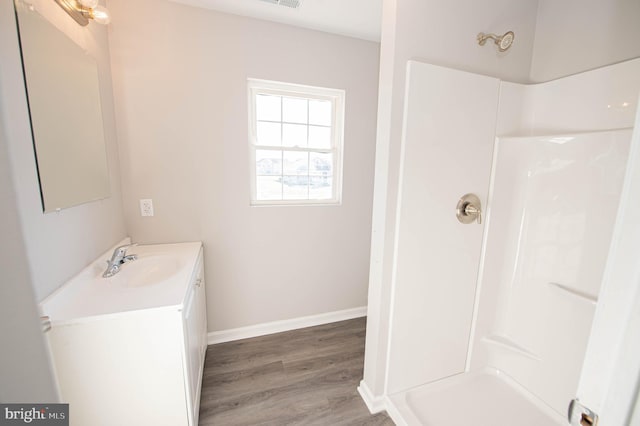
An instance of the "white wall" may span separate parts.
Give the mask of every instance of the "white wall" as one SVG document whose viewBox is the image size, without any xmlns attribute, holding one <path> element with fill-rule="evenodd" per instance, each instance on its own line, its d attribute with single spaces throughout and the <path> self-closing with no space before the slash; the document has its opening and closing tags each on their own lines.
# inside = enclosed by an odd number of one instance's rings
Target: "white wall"
<svg viewBox="0 0 640 426">
<path fill-rule="evenodd" d="M 201 9 L 164 1 L 138 0 L 112 0 L 108 3 L 114 19 L 109 28 L 123 177 L 123 195 L 128 228 L 134 241 L 145 243 L 197 240 L 204 241 L 209 321 L 209 332 L 352 308 L 366 305 L 371 217 L 379 44 Z M 343 205 L 326 207 L 250 207 L 246 83 L 248 77 L 335 88 L 346 89 L 346 112 Z M 139 198 L 153 198 L 155 217 L 139 217 Z"/>
<path fill-rule="evenodd" d="M 545 81 L 619 62 L 640 56 L 640 2 L 633 0 L 565 0 L 561 1 L 551 0 L 539 0 L 539 6 L 530 79 L 535 82 Z"/>
<path fill-rule="evenodd" d="M 92 261 L 100 254 L 125 236 L 124 221 L 121 206 L 119 172 L 106 29 L 96 25 L 82 28 L 53 2 L 42 0 L 31 1 L 37 10 L 77 43 L 96 57 L 98 63 L 105 137 L 110 175 L 111 198 L 78 206 L 57 213 L 43 214 L 40 196 L 20 55 L 13 4 L 9 1 L 0 2 L 0 89 L 2 93 L 0 108 L 3 116 L 20 216 L 36 299 L 41 300 Z M 73 117 L 71 111 L 69 126 Z"/>
<path fill-rule="evenodd" d="M 0 289 L 0 334 L 2 342 L 0 353 L 0 399 L 3 403 L 16 402 L 57 402 L 58 398 L 55 384 L 47 355 L 30 277 L 19 217 L 4 129 L 4 115 L 0 109 L 0 205 L 0 263 L 2 274 Z"/>
<path fill-rule="evenodd" d="M 501 78 L 512 81 L 528 81 L 534 36 L 537 1 L 524 0 L 512 1 L 506 0 L 441 2 L 433 0 L 384 0 L 381 51 L 380 99 L 378 113 L 378 130 L 376 146 L 376 178 L 372 235 L 371 273 L 369 294 L 367 343 L 364 379 L 363 383 L 375 397 L 383 394 L 387 347 L 388 317 L 392 274 L 395 256 L 394 245 L 400 157 L 406 64 L 409 59 L 417 59 L 429 63 Z M 516 36 L 513 46 L 509 51 L 500 54 L 491 42 L 482 47 L 477 44 L 476 37 L 479 32 L 493 32 L 501 34 L 512 29 Z M 455 197 L 463 194 L 451 194 Z"/>
</svg>

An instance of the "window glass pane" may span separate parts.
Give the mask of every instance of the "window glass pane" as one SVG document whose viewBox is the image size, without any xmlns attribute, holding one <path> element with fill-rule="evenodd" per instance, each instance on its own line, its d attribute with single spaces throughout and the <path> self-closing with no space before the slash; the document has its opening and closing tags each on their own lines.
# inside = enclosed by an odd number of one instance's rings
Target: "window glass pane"
<svg viewBox="0 0 640 426">
<path fill-rule="evenodd" d="M 333 154 L 329 153 L 321 153 L 311 152 L 309 162 L 310 168 L 309 172 L 310 176 L 309 188 L 309 199 L 322 200 L 333 198 L 333 190 L 332 186 L 333 176 Z"/>
<path fill-rule="evenodd" d="M 283 200 L 307 200 L 309 192 L 308 183 L 308 176 L 289 176 L 285 175 L 283 178 Z"/>
<path fill-rule="evenodd" d="M 289 151 L 283 151 L 283 174 L 288 175 L 302 175 L 307 176 L 309 171 L 309 153 L 305 152 Z"/>
<path fill-rule="evenodd" d="M 281 96 L 265 95 L 256 95 L 256 120 L 275 121 L 281 121 Z"/>
<path fill-rule="evenodd" d="M 282 142 L 284 146 L 290 146 L 307 147 L 307 125 L 291 124 L 283 124 L 283 135 Z"/>
<path fill-rule="evenodd" d="M 256 181 L 256 195 L 258 200 L 282 200 L 282 180 L 281 176 L 257 176 Z"/>
<path fill-rule="evenodd" d="M 332 176 L 321 177 L 314 177 L 310 177 L 311 181 L 309 189 L 309 200 L 327 200 L 333 198 L 333 180 Z"/>
<path fill-rule="evenodd" d="M 283 199 L 306 199 L 308 195 L 309 167 L 309 153 L 305 152 L 285 151 L 283 153 Z"/>
<path fill-rule="evenodd" d="M 319 176 L 329 176 L 333 175 L 333 154 L 329 153 L 324 153 L 310 152 L 309 170 L 309 174 Z"/>
<path fill-rule="evenodd" d="M 331 148 L 331 127 L 309 126 L 309 147 L 316 148 L 322 148 L 327 149 Z"/>
<path fill-rule="evenodd" d="M 328 101 L 313 100 L 309 100 L 309 124 L 323 125 L 328 126 L 332 126 L 332 102 Z"/>
<path fill-rule="evenodd" d="M 307 124 L 307 115 L 308 109 L 307 103 L 309 102 L 305 99 L 295 98 L 291 98 L 283 97 L 283 122 L 300 123 Z"/>
<path fill-rule="evenodd" d="M 281 123 L 263 122 L 258 121 L 256 124 L 257 142 L 258 145 L 275 146 L 281 146 Z"/>
<path fill-rule="evenodd" d="M 275 175 L 279 176 L 282 175 L 282 151 L 262 150 L 256 150 L 256 175 L 261 176 L 271 176 Z"/>
</svg>

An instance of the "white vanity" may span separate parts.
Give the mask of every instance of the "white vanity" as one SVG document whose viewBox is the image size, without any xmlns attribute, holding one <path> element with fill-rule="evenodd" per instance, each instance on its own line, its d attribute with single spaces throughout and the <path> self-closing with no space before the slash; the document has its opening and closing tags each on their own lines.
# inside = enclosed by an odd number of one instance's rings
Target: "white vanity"
<svg viewBox="0 0 640 426">
<path fill-rule="evenodd" d="M 205 287 L 203 269 L 202 243 L 190 243 L 135 246 L 128 251 L 138 259 L 122 266 L 120 272 L 109 278 L 102 278 L 110 252 L 92 264 L 41 303 L 42 314 L 50 317 L 52 326 L 48 336 L 62 401 L 70 404 L 70 425 L 138 426 L 142 425 L 197 426 L 202 377 L 207 340 L 206 325 Z"/>
</svg>

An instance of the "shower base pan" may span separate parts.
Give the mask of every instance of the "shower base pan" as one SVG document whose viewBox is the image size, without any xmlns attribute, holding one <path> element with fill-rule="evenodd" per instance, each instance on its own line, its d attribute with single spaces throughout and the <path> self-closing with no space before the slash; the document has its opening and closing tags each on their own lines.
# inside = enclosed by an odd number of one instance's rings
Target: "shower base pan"
<svg viewBox="0 0 640 426">
<path fill-rule="evenodd" d="M 505 374 L 495 369 L 487 369 L 479 372 L 465 373 L 453 376 L 388 397 L 391 403 L 387 410 L 397 426 L 515 426 L 559 426 L 568 424 L 566 419 L 541 401 Z"/>
</svg>

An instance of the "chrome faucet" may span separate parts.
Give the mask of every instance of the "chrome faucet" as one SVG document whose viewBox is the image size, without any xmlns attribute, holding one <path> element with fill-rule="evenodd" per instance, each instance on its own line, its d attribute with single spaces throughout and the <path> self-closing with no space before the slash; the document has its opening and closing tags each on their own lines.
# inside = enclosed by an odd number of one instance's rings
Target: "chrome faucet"
<svg viewBox="0 0 640 426">
<path fill-rule="evenodd" d="M 119 272 L 122 264 L 138 259 L 136 254 L 127 255 L 127 251 L 130 247 L 137 246 L 137 243 L 134 243 L 117 247 L 114 251 L 110 260 L 107 260 L 108 266 L 102 276 L 105 278 L 111 277 Z"/>
</svg>

